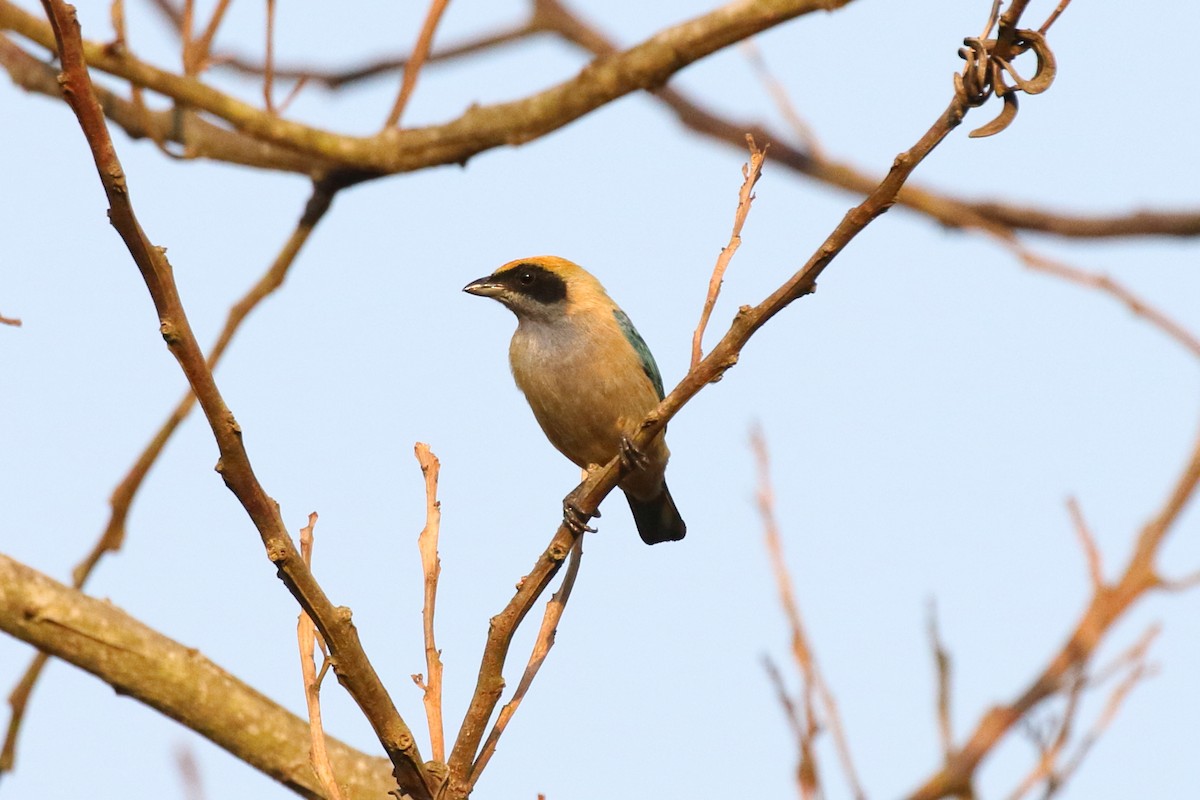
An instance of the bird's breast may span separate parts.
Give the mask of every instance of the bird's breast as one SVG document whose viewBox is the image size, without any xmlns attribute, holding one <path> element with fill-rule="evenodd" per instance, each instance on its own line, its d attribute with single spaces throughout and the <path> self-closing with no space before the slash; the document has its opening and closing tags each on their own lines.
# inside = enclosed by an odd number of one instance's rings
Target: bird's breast
<svg viewBox="0 0 1200 800">
<path fill-rule="evenodd" d="M 578 466 L 607 463 L 617 452 L 621 435 L 630 433 L 633 425 L 658 404 L 657 394 L 641 366 L 637 355 L 614 324 L 611 331 L 600 325 L 538 323 L 521 320 L 510 347 L 510 361 L 516 383 L 524 393 L 540 425 L 551 443 Z M 652 462 L 660 462 L 665 467 L 667 452 L 660 436 L 649 454 Z"/>
</svg>

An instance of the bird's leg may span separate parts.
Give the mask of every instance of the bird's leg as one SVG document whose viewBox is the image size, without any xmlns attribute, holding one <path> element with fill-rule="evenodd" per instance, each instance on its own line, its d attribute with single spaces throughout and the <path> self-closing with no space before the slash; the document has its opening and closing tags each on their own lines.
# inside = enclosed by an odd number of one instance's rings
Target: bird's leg
<svg viewBox="0 0 1200 800">
<path fill-rule="evenodd" d="M 635 446 L 628 436 L 622 434 L 619 444 L 619 454 L 623 471 L 630 472 L 643 470 L 648 466 L 649 457 Z"/>
<path fill-rule="evenodd" d="M 585 532 L 595 533 L 597 529 L 586 524 L 589 515 L 584 513 L 577 504 L 578 488 L 570 493 L 563 503 L 563 524 L 577 536 L 581 535 Z M 600 518 L 601 514 L 598 509 L 589 516 L 595 518 Z"/>
</svg>

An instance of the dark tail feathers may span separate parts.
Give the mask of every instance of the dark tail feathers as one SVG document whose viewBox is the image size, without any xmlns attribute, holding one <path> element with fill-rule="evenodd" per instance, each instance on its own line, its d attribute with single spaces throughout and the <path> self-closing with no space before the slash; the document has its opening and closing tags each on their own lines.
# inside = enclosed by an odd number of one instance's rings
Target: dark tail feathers
<svg viewBox="0 0 1200 800">
<path fill-rule="evenodd" d="M 626 496 L 639 534 L 645 543 L 651 545 L 668 541 L 677 541 L 683 539 L 686 533 L 686 525 L 681 517 L 664 482 L 659 496 L 643 502 L 627 492 Z"/>
</svg>

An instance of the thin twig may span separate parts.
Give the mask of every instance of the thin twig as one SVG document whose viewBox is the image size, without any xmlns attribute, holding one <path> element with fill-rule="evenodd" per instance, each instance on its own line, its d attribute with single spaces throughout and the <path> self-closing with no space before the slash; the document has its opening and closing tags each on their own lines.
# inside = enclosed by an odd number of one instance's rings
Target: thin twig
<svg viewBox="0 0 1200 800">
<path fill-rule="evenodd" d="M 1043 800 L 1058 793 L 1077 769 L 1096 742 L 1111 723 L 1124 700 L 1135 685 L 1151 673 L 1147 660 L 1149 647 L 1160 632 L 1159 626 L 1153 625 L 1111 663 L 1092 676 L 1075 675 L 1070 678 L 1066 694 L 1067 701 L 1057 725 L 1057 733 L 1048 742 L 1037 740 L 1039 758 L 1030 771 L 1010 794 L 1007 800 L 1019 800 L 1040 783 L 1044 784 Z M 1104 708 L 1089 730 L 1075 746 L 1073 753 L 1063 757 L 1071 742 L 1072 731 L 1079 713 L 1079 701 L 1083 688 L 1099 687 L 1121 672 L 1125 673 L 1110 693 Z"/>
<path fill-rule="evenodd" d="M 1068 511 L 1071 517 L 1074 530 L 1084 552 L 1089 576 L 1093 593 L 1100 591 L 1104 585 L 1102 558 L 1096 540 L 1083 516 L 1082 511 L 1076 498 L 1072 497 L 1067 500 Z"/>
<path fill-rule="evenodd" d="M 174 433 L 195 405 L 195 394 L 188 389 L 109 497 L 110 515 L 105 527 L 92 549 L 72 570 L 72 587 L 82 589 L 104 556 L 121 548 L 125 538 L 127 521 L 133 501 L 152 467 Z M 208 369 L 215 369 L 244 321 L 257 306 L 281 286 L 304 244 L 330 207 L 338 188 L 330 183 L 316 183 L 298 224 L 272 263 L 256 283 L 229 311 L 224 325 L 207 358 Z M 15 763 L 16 743 L 31 693 L 48 660 L 44 652 L 39 652 L 34 657 L 9 696 L 11 713 L 3 746 L 0 750 L 0 774 L 11 770 Z"/>
<path fill-rule="evenodd" d="M 274 62 L 275 0 L 266 0 L 266 32 L 263 83 L 262 91 L 267 112 L 273 115 L 277 115 L 273 100 Z"/>
<path fill-rule="evenodd" d="M 759 149 L 752 136 L 748 134 L 746 139 L 750 152 L 750 161 L 742 167 L 743 181 L 738 194 L 738 201 L 731 235 L 728 243 L 721 251 L 711 275 L 699 322 L 692 337 L 692 350 L 690 368 L 694 369 L 702 358 L 702 344 L 703 336 L 720 291 L 726 270 L 741 241 L 741 231 L 747 217 L 754 198 L 753 189 L 760 177 L 766 149 Z"/>
<path fill-rule="evenodd" d="M 794 701 L 788 692 L 778 667 L 769 656 L 764 656 L 764 665 L 777 696 L 792 729 L 798 750 L 796 770 L 797 787 L 802 800 L 810 800 L 821 796 L 818 767 L 812 748 L 818 729 L 811 702 L 811 686 L 805 685 L 803 710 Z"/>
<path fill-rule="evenodd" d="M 320 704 L 320 681 L 314 658 L 317 633 L 312 619 L 302 610 L 298 616 L 297 627 L 297 638 L 306 704 L 310 728 L 310 763 L 329 800 L 343 800 L 327 751 Z M 318 517 L 317 512 L 310 512 L 308 523 L 300 532 L 300 549 L 305 565 L 311 569 L 315 527 Z"/>
<path fill-rule="evenodd" d="M 195 393 L 220 451 L 217 469 L 254 524 L 277 573 L 304 610 L 312 617 L 333 654 L 338 677 L 368 719 L 394 766 L 397 783 L 417 800 L 430 800 L 429 780 L 415 741 L 367 657 L 348 613 L 334 606 L 302 560 L 282 520 L 278 506 L 256 478 L 236 420 L 222 396 L 192 330 L 163 249 L 152 245 L 134 213 L 128 184 L 91 83 L 75 10 L 59 0 L 42 0 L 51 23 L 63 70 L 61 80 L 64 96 L 77 117 L 88 144 L 109 204 L 109 219 L 123 239 L 144 280 L 160 320 L 160 332 Z"/>
<path fill-rule="evenodd" d="M 228 9 L 231 0 L 219 0 L 204 31 L 199 38 L 183 45 L 183 57 L 185 74 L 192 75 L 199 75 L 209 66 L 212 43 Z"/>
<path fill-rule="evenodd" d="M 324 174 L 332 165 L 326 160 L 313 158 L 255 139 L 248 135 L 214 123 L 191 111 L 178 112 L 183 103 L 157 111 L 135 107 L 132 101 L 112 90 L 94 84 L 94 90 L 110 121 L 119 126 L 133 139 L 148 137 L 181 145 L 183 157 L 190 159 L 211 159 L 225 163 L 289 172 L 309 176 Z M 20 48 L 7 36 L 0 34 L 0 64 L 15 84 L 26 90 L 61 101 L 62 93 L 57 81 L 58 69 Z M 7 11 L 0 2 L 0 17 Z"/>
<path fill-rule="evenodd" d="M 1024 245 L 1012 232 L 988 232 L 1030 269 L 1052 275 L 1061 279 L 1106 293 L 1123 303 L 1134 314 L 1156 327 L 1195 356 L 1200 359 L 1200 339 L 1123 285 L 1106 275 L 1094 274 L 1035 252 Z"/>
<path fill-rule="evenodd" d="M 824 150 L 813 129 L 799 112 L 783 85 L 768 67 L 762 52 L 753 39 L 746 39 L 741 44 L 741 48 L 753 70 L 766 89 L 779 112 L 796 136 L 801 147 L 807 150 L 814 158 L 821 159 L 825 158 Z"/>
<path fill-rule="evenodd" d="M 204 787 L 202 774 L 196 757 L 194 748 L 190 744 L 180 744 L 175 747 L 175 760 L 183 786 L 184 800 L 205 800 L 206 794 Z"/>
<path fill-rule="evenodd" d="M 1128 695 L 1137 684 L 1152 675 L 1153 669 L 1147 662 L 1149 646 L 1156 637 L 1159 631 L 1158 626 L 1151 626 L 1128 653 L 1125 659 L 1128 669 L 1125 675 L 1112 690 L 1103 710 L 1059 771 L 1059 784 L 1064 783 L 1076 771 L 1099 739 L 1112 723 Z"/>
<path fill-rule="evenodd" d="M 954 750 L 954 741 L 951 710 L 952 696 L 952 663 L 950 655 L 941 638 L 938 621 L 936 603 L 931 600 L 928 607 L 928 621 L 927 626 L 931 649 L 933 653 L 937 679 L 937 692 L 936 705 L 939 734 L 944 760 L 949 760 Z"/>
<path fill-rule="evenodd" d="M 424 691 L 424 705 L 429 729 L 433 762 L 445 762 L 445 751 L 442 703 L 442 685 L 443 665 L 436 645 L 434 624 L 440 564 L 438 552 L 441 512 L 437 497 L 440 463 L 427 444 L 417 443 L 413 449 L 424 477 L 426 502 L 426 522 L 418 538 L 418 545 L 424 578 L 424 599 L 422 611 L 423 630 L 428 680 L 419 682 Z"/>
<path fill-rule="evenodd" d="M 758 505 L 763 524 L 765 541 L 781 604 L 789 623 L 793 656 L 805 686 L 816 694 L 822 707 L 824 720 L 833 738 L 836 751 L 853 796 L 860 799 L 866 796 L 857 774 L 837 703 L 821 672 L 805 628 L 783 553 L 782 539 L 774 511 L 774 493 L 771 485 L 768 450 L 761 428 L 755 427 L 751 433 L 751 446 L 754 453 L 758 472 Z M 805 712 L 811 721 L 814 715 L 811 702 L 806 699 Z M 812 755 L 811 743 L 802 741 L 801 749 Z"/>
<path fill-rule="evenodd" d="M 0 324 L 16 327 L 22 326 L 22 320 L 18 318 L 12 318 L 0 315 Z"/>
<path fill-rule="evenodd" d="M 183 0 L 184 4 L 180 17 L 179 30 L 181 41 L 181 49 L 186 75 L 188 66 L 188 54 L 193 46 L 195 15 L 195 0 Z"/>
<path fill-rule="evenodd" d="M 1200 483 L 1200 436 L 1198 436 L 1187 462 L 1181 471 L 1162 506 L 1140 531 L 1134 545 L 1134 552 L 1118 579 L 1096 591 L 1065 642 L 1031 683 L 1011 702 L 991 708 L 979 721 L 967 741 L 940 770 L 909 796 L 910 800 L 934 800 L 963 791 L 970 786 L 971 778 L 979 764 L 1005 734 L 1039 703 L 1058 692 L 1065 681 L 1089 661 L 1105 635 L 1122 615 L 1147 592 L 1161 586 L 1155 561 L 1165 539 Z"/>
<path fill-rule="evenodd" d="M 403 69 L 411 56 L 372 59 L 356 65 L 333 69 L 323 69 L 315 67 L 275 65 L 273 70 L 276 80 L 306 80 L 335 90 L 354 83 Z M 526 38 L 541 31 L 541 27 L 528 21 L 470 38 L 432 51 L 427 58 L 428 62 L 444 61 L 477 53 Z M 262 77 L 265 67 L 262 62 L 229 52 L 223 52 L 211 55 L 210 63 L 251 76 Z M 166 0 L 152 0 L 152 5 L 159 10 L 177 33 L 181 32 L 182 12 L 175 4 Z M 204 38 L 209 40 L 205 50 L 211 49 L 211 38 L 215 32 L 214 23 L 220 21 L 215 13 Z M 229 0 L 220 0 L 223 7 Z"/>
<path fill-rule="evenodd" d="M 577 537 L 571 550 L 569 563 L 560 587 L 547 603 L 542 622 L 524 673 L 510 701 L 503 707 L 472 768 L 469 780 L 469 789 L 473 788 L 495 751 L 499 740 L 525 696 L 554 643 L 558 624 L 564 611 L 577 577 L 581 561 L 583 537 Z"/>
<path fill-rule="evenodd" d="M 434 34 L 447 7 L 449 0 L 432 0 L 411 56 L 405 65 L 400 90 L 384 125 L 384 129 L 397 127 L 414 89 L 420 72 L 429 54 Z"/>
<path fill-rule="evenodd" d="M 1057 778 L 1057 764 L 1061 754 L 1068 743 L 1078 710 L 1080 697 L 1085 684 L 1084 676 L 1077 674 L 1070 678 L 1066 693 L 1066 703 L 1061 715 L 1054 725 L 1055 730 L 1052 736 L 1044 737 L 1032 729 L 1030 733 L 1039 752 L 1037 761 L 1032 768 L 1009 796 L 1007 800 L 1019 800 L 1039 783 L 1046 782 L 1048 791 L 1055 785 Z"/>
<path fill-rule="evenodd" d="M 1179 578 L 1172 578 L 1160 577 L 1159 582 L 1159 586 L 1165 591 L 1179 592 L 1180 591 L 1187 591 L 1200 585 L 1200 570 L 1196 570 Z"/>
<path fill-rule="evenodd" d="M 147 130 L 152 141 L 160 152 L 172 160 L 181 157 L 169 149 L 162 129 L 153 125 L 151 113 L 146 104 L 141 86 L 130 84 L 130 102 L 142 129 Z M 126 52 L 132 52 L 127 34 L 123 0 L 113 0 L 110 9 L 110 17 L 114 32 L 114 40 L 112 46 Z M 190 6 L 185 19 L 190 20 Z"/>
<path fill-rule="evenodd" d="M 1044 35 L 1059 17 L 1070 3 L 1072 0 L 1060 0 L 1059 4 L 1040 27 L 1038 32 Z"/>
</svg>

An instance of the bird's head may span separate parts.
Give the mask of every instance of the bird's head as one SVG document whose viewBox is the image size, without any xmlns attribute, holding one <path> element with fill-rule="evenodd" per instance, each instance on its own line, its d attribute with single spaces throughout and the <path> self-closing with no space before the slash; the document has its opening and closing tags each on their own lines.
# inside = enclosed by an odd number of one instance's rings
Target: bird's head
<svg viewBox="0 0 1200 800">
<path fill-rule="evenodd" d="M 502 266 L 490 275 L 473 281 L 463 288 L 465 292 L 498 300 L 514 312 L 520 319 L 551 319 L 566 314 L 571 307 L 586 299 L 608 298 L 598 281 L 581 267 L 565 259 L 552 256 L 538 256 L 512 261 Z"/>
</svg>

